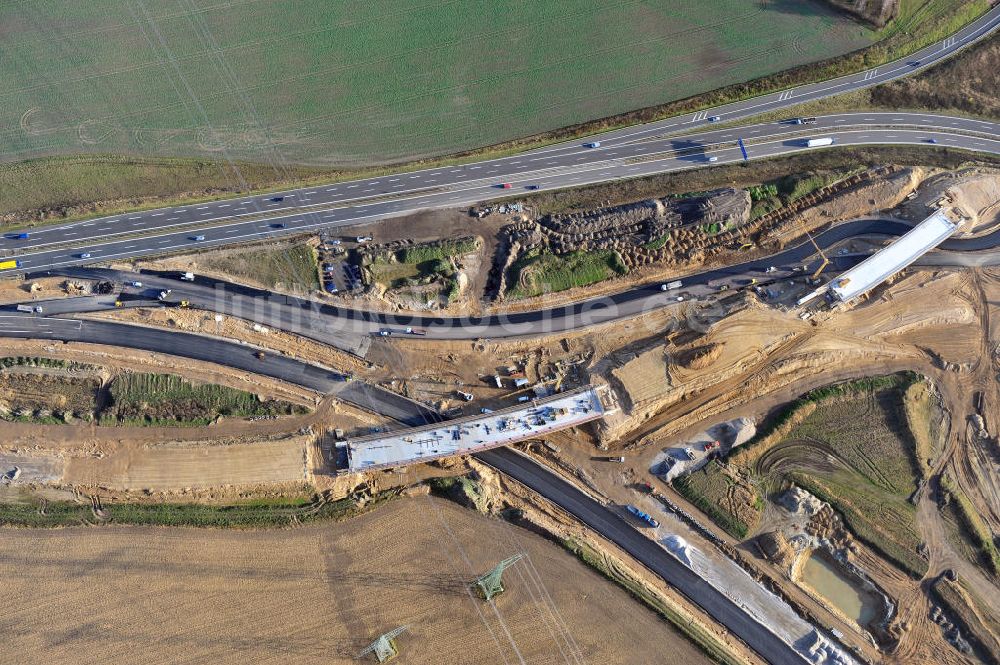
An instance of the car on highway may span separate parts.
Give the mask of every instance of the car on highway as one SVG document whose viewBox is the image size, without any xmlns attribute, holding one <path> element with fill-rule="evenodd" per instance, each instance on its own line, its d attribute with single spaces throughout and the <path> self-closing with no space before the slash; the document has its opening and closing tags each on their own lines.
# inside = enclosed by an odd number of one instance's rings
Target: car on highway
<svg viewBox="0 0 1000 665">
<path fill-rule="evenodd" d="M 916 60 L 912 61 L 909 61 L 907 64 L 912 67 L 915 67 L 920 65 L 921 64 L 921 60 Z"/>
<path fill-rule="evenodd" d="M 934 138 L 930 138 L 926 140 L 927 143 L 932 144 L 936 144 L 939 142 Z"/>
<path fill-rule="evenodd" d="M 279 202 L 283 201 L 285 197 L 283 196 L 274 196 L 269 199 L 269 201 L 274 202 Z"/>
<path fill-rule="evenodd" d="M 509 183 L 501 183 L 497 185 L 498 188 L 505 189 L 511 189 L 513 184 Z"/>
<path fill-rule="evenodd" d="M 718 157 L 716 156 L 710 156 L 707 161 L 711 163 L 717 162 L 718 161 Z"/>
<path fill-rule="evenodd" d="M 258 351 L 253 355 L 259 360 L 264 360 L 266 356 L 264 352 L 260 351 Z"/>
<path fill-rule="evenodd" d="M 777 268 L 774 266 L 769 266 L 763 271 L 766 273 L 773 273 L 777 271 Z"/>
<path fill-rule="evenodd" d="M 16 234 L 15 240 L 16 239 L 24 240 L 30 238 L 30 233 L 24 232 Z"/>
<path fill-rule="evenodd" d="M 329 243 L 327 244 L 334 246 L 339 246 L 343 243 L 340 239 L 333 239 L 326 242 Z"/>
<path fill-rule="evenodd" d="M 91 253 L 87 252 L 83 252 L 85 253 L 81 253 L 77 256 L 81 259 L 87 259 L 91 258 Z"/>
<path fill-rule="evenodd" d="M 196 235 L 191 237 L 190 236 L 190 240 L 196 242 L 204 241 L 206 236 L 202 235 Z"/>
<path fill-rule="evenodd" d="M 387 337 L 392 335 L 392 331 L 387 329 L 381 329 L 377 332 L 379 336 Z"/>
<path fill-rule="evenodd" d="M 285 224 L 283 223 L 273 223 L 269 226 L 273 229 L 283 229 L 285 228 Z"/>
<path fill-rule="evenodd" d="M 584 147 L 591 148 L 598 148 L 602 145 L 600 141 L 595 141 L 593 142 L 589 142 L 584 144 Z"/>
<path fill-rule="evenodd" d="M 717 122 L 721 120 L 721 117 L 717 115 L 712 115 L 714 116 L 710 116 L 706 119 L 710 122 Z"/>
<path fill-rule="evenodd" d="M 526 185 L 525 188 L 526 190 L 530 190 L 532 191 L 540 189 L 540 186 L 536 184 L 532 184 L 534 185 Z"/>
<path fill-rule="evenodd" d="M 126 281 L 124 285 L 135 288 L 142 288 L 143 285 L 141 281 Z"/>
</svg>

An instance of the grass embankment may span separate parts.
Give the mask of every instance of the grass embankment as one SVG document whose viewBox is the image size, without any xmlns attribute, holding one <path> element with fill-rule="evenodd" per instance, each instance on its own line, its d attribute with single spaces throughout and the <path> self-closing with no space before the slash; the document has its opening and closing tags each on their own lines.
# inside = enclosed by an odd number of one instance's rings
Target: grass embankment
<svg viewBox="0 0 1000 665">
<path fill-rule="evenodd" d="M 575 539 L 568 538 L 561 540 L 562 545 L 577 556 L 579 560 L 589 566 L 614 583 L 623 588 L 632 596 L 671 624 L 683 635 L 717 662 L 729 665 L 738 665 L 743 662 L 721 643 L 716 636 L 699 624 L 691 622 L 687 614 L 680 611 L 672 605 L 667 603 L 631 576 L 620 570 L 599 553 L 588 545 Z"/>
<path fill-rule="evenodd" d="M 35 498 L 15 503 L 0 503 L 0 526 L 46 528 L 101 524 L 233 528 L 257 528 L 294 526 L 314 521 L 345 519 L 369 510 L 397 496 L 396 492 L 383 492 L 369 500 L 363 507 L 351 497 L 331 502 L 320 496 L 307 496 L 272 499 L 259 499 L 223 505 L 184 503 L 133 503 L 101 500 L 99 513 L 91 503 L 61 502 L 47 501 Z"/>
<path fill-rule="evenodd" d="M 972 538 L 978 549 L 979 556 L 983 565 L 994 575 L 1000 573 L 1000 555 L 994 542 L 992 534 L 979 515 L 975 507 L 962 489 L 948 475 L 942 475 L 941 480 L 941 488 L 946 494 L 948 500 L 954 502 L 959 517 L 964 528 Z"/>
<path fill-rule="evenodd" d="M 271 416 L 306 413 L 304 407 L 277 400 L 262 400 L 248 392 L 214 384 L 193 385 L 177 375 L 128 373 L 115 378 L 110 385 L 110 403 L 101 414 L 101 424 L 143 425 L 207 425 L 219 416 L 246 417 Z"/>
<path fill-rule="evenodd" d="M 450 302 L 459 294 L 457 259 L 462 256 L 477 251 L 481 245 L 481 241 L 473 236 L 449 240 L 444 240 L 413 245 L 396 250 L 387 250 L 376 253 L 366 267 L 371 280 L 388 289 L 404 289 L 410 287 L 424 287 L 437 283 L 440 287 L 440 295 Z"/>
<path fill-rule="evenodd" d="M 199 265 L 208 270 L 215 271 L 240 279 L 263 285 L 266 289 L 277 289 L 295 292 L 309 292 L 320 288 L 316 249 L 307 243 L 296 243 L 234 250 L 223 250 L 202 255 L 198 258 Z"/>
<path fill-rule="evenodd" d="M 617 275 L 623 275 L 628 271 L 618 253 L 612 250 L 580 251 L 558 256 L 541 250 L 533 250 L 526 253 L 511 266 L 509 273 L 507 295 L 514 298 L 531 297 L 588 285 L 603 281 Z"/>
<path fill-rule="evenodd" d="M 872 36 L 883 41 L 874 46 L 845 56 L 817 62 L 774 74 L 781 67 L 772 67 L 759 78 L 665 104 L 650 106 L 481 148 L 495 140 L 481 134 L 481 127 L 496 127 L 496 123 L 475 121 L 476 131 L 465 133 L 472 141 L 471 149 L 446 158 L 427 159 L 398 166 L 361 169 L 342 169 L 291 167 L 285 161 L 279 169 L 261 159 L 255 162 L 237 161 L 233 167 L 224 160 L 213 161 L 217 146 L 202 161 L 145 157 L 94 156 L 43 158 L 0 167 L 0 222 L 19 224 L 51 218 L 75 219 L 101 213 L 110 214 L 139 207 L 170 205 L 240 192 L 263 191 L 300 184 L 334 181 L 401 170 L 448 165 L 481 158 L 501 156 L 608 129 L 659 119 L 876 66 L 890 59 L 901 57 L 954 31 L 985 11 L 989 4 L 987 0 L 903 0 L 899 19 Z M 205 138 L 199 130 L 157 132 L 147 130 L 149 123 L 143 119 L 143 128 L 129 132 L 127 119 L 109 132 L 102 127 L 76 128 L 70 120 L 58 123 L 70 141 L 66 149 L 115 152 L 109 143 L 125 138 L 134 144 L 132 152 L 163 149 L 175 155 L 185 153 L 176 143 L 190 142 L 192 136 L 200 142 Z M 22 113 L 21 109 L 32 109 L 27 115 L 12 120 L 28 130 L 46 129 L 46 108 L 64 108 L 71 115 L 79 100 L 92 98 L 91 94 L 75 94 L 61 84 L 56 92 L 68 96 L 65 103 L 34 104 L 28 102 L 7 104 L 11 112 Z M 814 18 L 819 5 L 811 5 L 805 15 L 797 5 L 794 11 L 755 12 L 768 23 L 767 34 L 782 35 L 782 41 L 801 30 L 803 17 Z M 597 101 L 597 106 L 572 104 L 590 117 L 599 117 L 607 107 L 600 100 L 613 99 L 616 105 L 623 101 L 606 88 L 606 83 L 578 58 L 570 57 L 561 60 L 585 78 L 584 83 L 601 84 L 601 94 L 584 96 Z M 621 67 L 631 72 L 628 87 L 631 92 L 647 90 L 660 97 L 664 95 L 654 86 L 636 85 L 633 80 L 638 73 L 601 50 L 602 66 Z M 262 86 L 266 90 L 281 91 L 282 101 L 269 106 L 284 114 L 304 111 L 286 103 L 288 82 L 283 80 L 282 85 Z M 810 48 L 829 47 L 830 26 L 826 24 L 824 37 L 789 39 L 786 43 L 807 44 Z M 348 131 L 337 131 L 334 126 L 326 126 L 320 132 L 332 137 L 340 155 L 342 139 L 359 134 L 353 124 Z M 658 80 L 663 80 L 663 68 L 643 49 L 641 59 Z M 147 80 L 129 83 L 138 94 L 158 81 L 167 82 L 171 77 L 150 75 Z M 689 59 L 672 57 L 675 49 L 656 49 L 657 53 L 670 60 L 672 67 L 685 66 Z M 742 30 L 750 28 L 745 16 L 713 5 L 713 13 L 737 17 Z M 586 33 L 592 24 L 578 32 L 564 26 L 558 33 L 572 37 L 574 50 L 584 42 L 574 36 Z M 410 111 L 398 116 L 420 121 L 425 117 L 437 117 L 451 122 L 450 114 L 421 114 Z M 776 30 L 772 23 L 775 16 L 801 23 L 790 30 Z M 369 140 L 393 141 L 393 132 L 361 132 Z M 566 46 L 553 44 L 548 31 L 543 38 L 528 42 L 547 45 L 560 53 L 566 52 Z M 606 22 L 602 25 L 619 25 L 627 37 L 624 43 L 637 44 L 625 21 Z M 503 119 L 518 120 L 518 114 L 531 112 L 530 108 L 518 108 L 518 113 L 511 113 L 505 96 Z M 540 130 L 518 121 L 513 135 L 523 136 Z M 105 114 L 90 112 L 87 117 L 115 118 L 123 109 L 114 107 Z M 398 77 L 399 81 L 420 84 L 422 94 L 427 89 L 420 77 Z M 521 95 L 528 99 L 549 99 L 550 82 L 546 82 L 543 95 Z M 310 94 L 291 98 L 306 101 L 323 92 L 310 84 Z M 226 113 L 215 129 L 232 126 L 233 113 Z M 225 132 L 208 132 L 210 143 L 225 141 Z M 84 136 L 96 132 L 101 140 L 96 143 L 80 143 Z M 35 50 L 47 42 L 36 37 L 24 45 Z M 295 30 L 285 14 L 277 24 L 284 30 Z M 62 82 L 76 78 L 82 85 L 89 77 L 67 75 L 58 78 Z M 338 92 L 339 102 L 349 99 L 352 109 L 362 108 L 353 97 L 342 97 Z M 31 87 L 28 94 L 46 96 L 46 88 Z M 625 100 L 625 109 L 643 106 L 640 100 Z M 118 40 L 105 40 L 119 50 L 112 59 L 123 57 Z M 542 26 L 533 8 L 528 25 Z M 253 145 L 259 159 L 258 145 L 239 136 L 242 147 Z M 268 23 L 256 20 L 243 27 L 253 30 Z M 41 53 L 39 67 L 52 60 L 51 54 Z M 578 81 L 573 85 L 573 100 L 581 99 Z M 304 144 L 314 148 L 322 144 L 312 136 Z M 394 87 L 368 86 L 373 91 L 390 92 Z M 477 31 L 463 24 L 463 35 L 476 35 Z M 533 77 L 554 73 L 535 67 Z M 509 22 L 511 13 L 493 11 L 484 16 L 504 15 Z M 670 92 L 676 94 L 678 76 L 673 75 Z M 539 114 L 538 118 L 559 126 L 548 114 Z M 411 132 L 412 136 L 436 137 L 435 133 Z M 303 40 L 306 52 L 314 47 L 314 40 Z M 759 46 L 759 39 L 734 40 Z M 671 45 L 682 51 L 686 50 L 671 36 Z M 739 73 L 727 66 L 719 68 L 729 75 Z M 390 45 L 388 52 L 408 42 L 404 40 Z M 62 59 L 51 64 L 62 68 L 68 61 Z M 464 136 L 449 126 L 449 136 Z M 643 13 L 640 23 L 646 26 L 650 18 Z M 573 77 L 556 76 L 569 85 Z M 711 43 L 728 43 L 734 41 L 710 39 Z M 236 41 L 242 36 L 239 30 L 231 35 Z M 119 74 L 127 76 L 131 70 L 123 67 Z M 312 104 L 310 108 L 328 108 L 325 104 Z M 199 76 L 212 68 L 195 69 Z M 584 20 L 587 15 L 576 12 L 576 19 Z M 480 81 L 494 81 L 490 76 L 480 76 Z M 350 113 L 341 119 L 355 123 Z M 36 182 L 47 182 L 46 188 L 37 188 Z M 809 52 L 807 60 L 816 60 L 816 54 Z M 145 104 L 144 108 L 159 108 L 158 104 Z M 51 146 L 51 131 L 44 135 Z M 295 12 L 300 16 L 311 16 L 310 12 Z M 702 64 L 696 62 L 698 72 L 704 71 Z M 699 45 L 707 42 L 703 37 L 698 37 Z M 23 59 L 30 62 L 32 55 L 25 54 Z M 366 156 L 378 152 L 366 149 Z M 596 4 L 590 11 L 600 11 Z M 266 43 L 258 40 L 256 48 Z M 462 45 L 462 38 L 453 42 Z M 280 66 L 272 69 L 278 74 Z"/>
<path fill-rule="evenodd" d="M 763 494 L 795 483 L 830 504 L 841 515 L 847 528 L 857 537 L 916 578 L 922 576 L 928 565 L 916 552 L 921 541 L 916 524 L 915 508 L 908 500 L 916 488 L 919 475 L 915 459 L 915 446 L 902 401 L 906 390 L 921 378 L 908 373 L 859 380 L 813 390 L 794 402 L 770 422 L 757 436 L 726 459 L 727 471 L 714 463 L 674 484 L 677 489 L 733 535 L 742 538 L 753 530 L 763 511 Z"/>
<path fill-rule="evenodd" d="M 819 189 L 849 177 L 864 170 L 864 166 L 856 168 L 815 171 L 791 174 L 748 187 L 752 202 L 751 219 L 757 219 L 765 214 L 790 204 Z"/>
</svg>

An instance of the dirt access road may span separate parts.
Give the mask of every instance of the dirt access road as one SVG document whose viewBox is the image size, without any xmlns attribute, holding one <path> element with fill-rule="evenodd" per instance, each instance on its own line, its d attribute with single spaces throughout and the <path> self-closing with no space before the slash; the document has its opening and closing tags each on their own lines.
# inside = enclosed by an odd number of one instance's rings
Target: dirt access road
<svg viewBox="0 0 1000 665">
<path fill-rule="evenodd" d="M 347 664 L 378 633 L 406 624 L 410 631 L 400 638 L 403 662 L 411 664 L 582 663 L 709 663 L 709 659 L 648 610 L 555 545 L 524 530 L 490 519 L 441 499 L 423 496 L 397 500 L 349 522 L 320 524 L 291 530 L 239 531 L 113 527 L 80 529 L 0 531 L 0 573 L 5 581 L 5 608 L 0 626 L 5 636 L 0 663 L 103 662 L 127 663 L 160 662 L 209 663 Z M 529 555 L 505 574 L 506 592 L 491 606 L 470 595 L 465 584 L 500 559 L 519 550 Z"/>
</svg>

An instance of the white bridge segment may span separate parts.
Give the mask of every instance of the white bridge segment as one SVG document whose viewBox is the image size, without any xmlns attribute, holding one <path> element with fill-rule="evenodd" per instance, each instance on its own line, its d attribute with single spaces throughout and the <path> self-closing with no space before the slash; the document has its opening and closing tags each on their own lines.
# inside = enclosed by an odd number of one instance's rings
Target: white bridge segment
<svg viewBox="0 0 1000 665">
<path fill-rule="evenodd" d="M 901 237 L 830 282 L 829 287 L 835 298 L 842 302 L 848 302 L 881 283 L 894 274 L 905 268 L 953 234 L 959 225 L 948 218 L 943 210 L 938 210 Z"/>
<path fill-rule="evenodd" d="M 590 386 L 528 402 L 521 406 L 478 416 L 465 418 L 351 440 L 336 445 L 347 448 L 347 472 L 359 472 L 425 462 L 444 457 L 468 454 L 533 438 L 602 418 L 608 411 L 600 397 L 598 389 Z"/>
</svg>

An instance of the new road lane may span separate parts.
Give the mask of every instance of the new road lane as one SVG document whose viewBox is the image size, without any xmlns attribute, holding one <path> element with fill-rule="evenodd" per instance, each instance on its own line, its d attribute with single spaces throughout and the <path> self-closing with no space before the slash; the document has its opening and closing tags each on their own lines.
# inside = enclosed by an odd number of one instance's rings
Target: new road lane
<svg viewBox="0 0 1000 665">
<path fill-rule="evenodd" d="M 953 35 L 906 58 L 867 71 L 686 115 L 597 135 L 588 142 L 600 141 L 600 148 L 587 149 L 578 142 L 567 142 L 512 156 L 463 165 L 440 167 L 267 194 L 124 214 L 37 229 L 25 241 L 12 234 L 0 240 L 0 252 L 15 251 L 23 252 L 62 242 L 82 249 L 76 253 L 76 264 L 89 261 L 78 254 L 95 254 L 84 247 L 95 244 L 93 240 L 183 226 L 190 232 L 179 241 L 190 244 L 207 225 L 263 215 L 308 216 L 314 229 L 325 221 L 336 226 L 338 219 L 325 220 L 323 213 L 332 207 L 380 198 L 405 198 L 445 191 L 459 190 L 448 199 L 455 205 L 483 199 L 497 192 L 483 191 L 474 199 L 460 193 L 486 183 L 529 179 L 539 186 L 554 187 L 584 184 L 565 177 L 547 181 L 544 169 L 571 170 L 643 154 L 634 144 L 711 124 L 713 119 L 724 122 L 735 121 L 839 93 L 868 87 L 914 73 L 938 62 L 1000 27 L 1000 7 L 995 8 Z M 756 126 L 742 134 L 733 129 L 687 137 L 702 146 L 736 138 L 773 137 L 781 133 Z M 293 232 L 276 221 L 221 231 L 246 239 L 252 228 L 253 237 L 264 238 Z M 941 129 L 973 131 L 996 135 L 995 128 L 972 126 L 979 121 L 951 118 Z M 879 114 L 847 114 L 828 126 L 858 124 L 860 115 L 872 117 Z M 898 121 L 931 127 L 934 123 L 930 115 L 918 120 L 911 116 Z M 143 252 L 174 249 L 175 239 L 164 239 L 160 247 L 144 247 Z M 627 172 L 610 175 L 605 179 L 642 174 Z M 785 127 L 785 132 L 804 129 L 800 127 Z M 658 151 L 670 148 L 661 144 L 653 147 Z M 822 130 L 827 125 L 819 124 L 813 129 Z"/>
<path fill-rule="evenodd" d="M 265 220 L 233 221 L 198 230 L 169 231 L 151 235 L 114 240 L 110 233 L 95 231 L 90 240 L 71 249 L 64 247 L 44 249 L 29 253 L 6 252 L 19 260 L 24 271 L 71 266 L 123 258 L 193 250 L 261 239 L 280 234 L 314 231 L 321 228 L 344 227 L 384 218 L 405 215 L 423 209 L 461 206 L 496 197 L 501 191 L 492 179 L 424 194 L 415 194 L 405 198 L 368 202 L 317 212 L 298 212 Z M 801 127 L 780 123 L 757 126 L 767 129 L 767 136 L 762 135 L 748 144 L 750 159 L 757 159 L 821 149 L 806 147 L 807 137 L 828 136 L 835 138 L 837 145 L 931 145 L 1000 155 L 1000 125 L 976 120 L 914 114 L 910 125 L 929 125 L 921 129 L 906 128 L 810 129 L 803 135 Z M 572 187 L 623 178 L 637 177 L 704 166 L 711 157 L 719 163 L 741 162 L 741 153 L 734 143 L 721 137 L 724 129 L 714 134 L 679 137 L 635 144 L 621 148 L 623 154 L 615 157 L 516 177 L 506 176 L 515 191 L 531 186 L 550 188 Z M 901 125 L 907 121 L 906 114 L 887 114 L 902 119 Z M 959 125 L 966 133 L 959 133 L 950 125 Z"/>
<path fill-rule="evenodd" d="M 155 353 L 162 353 L 222 365 L 281 380 L 325 394 L 333 394 L 339 399 L 371 412 L 377 413 L 411 426 L 439 420 L 436 412 L 393 392 L 358 381 L 349 381 L 338 372 L 274 353 L 265 353 L 253 346 L 202 335 L 111 322 L 41 317 L 17 314 L 0 315 L 0 337 L 56 340 L 132 348 Z"/>
<path fill-rule="evenodd" d="M 632 527 L 610 510 L 540 465 L 510 449 L 499 448 L 474 455 L 478 459 L 521 483 L 568 512 L 593 530 L 623 549 L 643 565 L 682 593 L 728 629 L 768 662 L 777 665 L 801 665 L 809 661 L 724 595 L 676 559 L 661 546 Z"/>
</svg>

